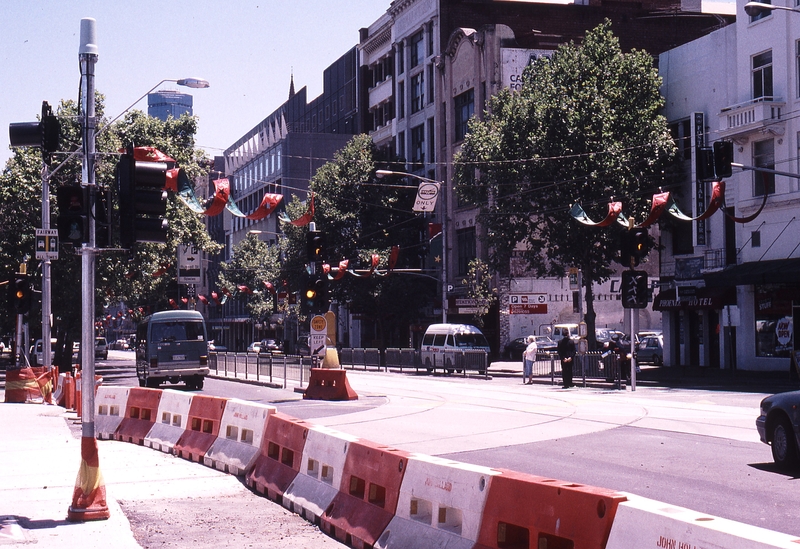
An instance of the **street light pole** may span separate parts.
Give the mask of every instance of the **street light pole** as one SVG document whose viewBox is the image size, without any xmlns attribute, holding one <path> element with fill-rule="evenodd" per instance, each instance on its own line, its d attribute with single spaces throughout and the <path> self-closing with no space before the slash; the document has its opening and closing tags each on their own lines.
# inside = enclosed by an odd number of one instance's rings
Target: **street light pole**
<svg viewBox="0 0 800 549">
<path fill-rule="evenodd" d="M 442 221 L 442 304 L 442 323 L 447 323 L 448 297 L 448 240 L 447 193 L 445 192 L 446 186 L 444 181 L 438 181 L 411 173 L 387 170 L 376 170 L 376 176 L 380 178 L 391 175 L 397 175 L 409 177 L 425 182 L 434 183 L 440 185 L 439 195 L 441 199 L 439 203 L 442 205 L 441 213 Z"/>
</svg>

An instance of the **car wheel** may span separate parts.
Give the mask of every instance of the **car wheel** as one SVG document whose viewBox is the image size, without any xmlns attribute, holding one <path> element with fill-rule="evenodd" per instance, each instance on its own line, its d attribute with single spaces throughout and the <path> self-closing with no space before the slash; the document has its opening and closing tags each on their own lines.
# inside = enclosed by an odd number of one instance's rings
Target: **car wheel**
<svg viewBox="0 0 800 549">
<path fill-rule="evenodd" d="M 785 418 L 780 418 L 773 428 L 771 447 L 773 458 L 776 464 L 780 466 L 789 466 L 797 463 L 797 449 L 793 430 L 789 421 Z"/>
</svg>

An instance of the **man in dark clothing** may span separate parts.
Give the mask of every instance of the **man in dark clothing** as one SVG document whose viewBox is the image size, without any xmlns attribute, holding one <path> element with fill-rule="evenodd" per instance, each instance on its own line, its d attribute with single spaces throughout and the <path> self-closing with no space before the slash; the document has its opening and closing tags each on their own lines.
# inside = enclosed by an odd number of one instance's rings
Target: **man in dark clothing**
<svg viewBox="0 0 800 549">
<path fill-rule="evenodd" d="M 573 340 L 569 337 L 569 333 L 564 329 L 564 334 L 557 347 L 557 351 L 561 362 L 563 386 L 564 389 L 575 386 L 572 381 L 573 375 L 573 368 L 574 358 L 576 354 L 576 346 Z"/>
</svg>

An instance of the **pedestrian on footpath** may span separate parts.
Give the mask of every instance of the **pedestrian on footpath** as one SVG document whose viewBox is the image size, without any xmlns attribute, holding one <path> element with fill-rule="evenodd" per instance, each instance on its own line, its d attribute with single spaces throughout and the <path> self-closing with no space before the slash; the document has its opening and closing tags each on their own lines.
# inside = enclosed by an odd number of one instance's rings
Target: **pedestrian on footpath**
<svg viewBox="0 0 800 549">
<path fill-rule="evenodd" d="M 562 337 L 557 346 L 557 351 L 560 359 L 562 371 L 563 388 L 566 389 L 570 387 L 574 387 L 573 380 L 573 368 L 574 358 L 576 354 L 576 347 L 574 342 L 571 338 L 567 329 L 563 329 L 562 333 Z"/>
<path fill-rule="evenodd" d="M 523 384 L 532 384 L 532 371 L 538 349 L 537 345 L 535 341 L 535 337 L 531 335 L 527 337 L 526 341 L 528 344 L 523 354 Z"/>
</svg>

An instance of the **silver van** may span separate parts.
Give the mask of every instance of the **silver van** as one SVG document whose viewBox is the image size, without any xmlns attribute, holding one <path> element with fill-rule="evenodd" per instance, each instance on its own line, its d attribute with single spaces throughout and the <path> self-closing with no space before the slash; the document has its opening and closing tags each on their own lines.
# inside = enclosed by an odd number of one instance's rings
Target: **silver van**
<svg viewBox="0 0 800 549">
<path fill-rule="evenodd" d="M 476 369 L 483 374 L 488 366 L 488 356 L 490 352 L 490 346 L 483 333 L 475 326 L 463 324 L 433 324 L 428 327 L 423 337 L 420 353 L 420 358 L 422 366 L 431 371 L 435 368 L 443 368 L 450 372 L 454 370 L 460 371 L 468 369 Z"/>
<path fill-rule="evenodd" d="M 205 321 L 198 311 L 165 311 L 156 313 L 144 319 L 137 327 L 136 340 L 136 368 L 139 385 L 143 387 L 156 387 L 165 382 L 176 383 L 183 380 L 190 389 L 202 389 L 205 376 L 209 374 L 208 359 L 208 341 Z"/>
</svg>

